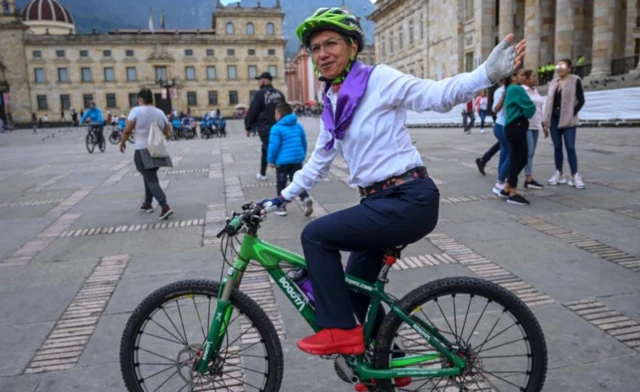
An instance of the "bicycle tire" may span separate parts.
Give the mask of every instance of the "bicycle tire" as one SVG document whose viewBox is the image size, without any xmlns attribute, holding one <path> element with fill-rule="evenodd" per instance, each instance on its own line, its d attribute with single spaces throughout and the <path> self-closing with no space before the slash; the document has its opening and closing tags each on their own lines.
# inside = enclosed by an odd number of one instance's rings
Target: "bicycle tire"
<svg viewBox="0 0 640 392">
<path fill-rule="evenodd" d="M 417 309 L 432 299 L 451 294 L 476 296 L 480 295 L 507 309 L 515 318 L 528 337 L 531 350 L 531 370 L 526 387 L 521 391 L 528 392 L 538 392 L 542 390 L 545 381 L 547 369 L 547 348 L 543 331 L 533 313 L 515 294 L 493 283 L 481 279 L 468 277 L 453 277 L 441 279 L 427 283 L 413 290 L 400 300 L 399 305 L 409 314 Z M 402 324 L 402 320 L 391 312 L 385 318 L 377 335 L 373 364 L 374 368 L 385 369 L 389 367 L 390 350 L 394 342 L 394 338 L 399 332 L 398 330 Z M 382 392 L 391 392 L 396 390 L 391 380 L 376 380 L 375 390 Z M 405 391 L 412 391 L 409 387 L 401 389 Z M 440 387 L 438 382 L 436 388 Z"/>
<path fill-rule="evenodd" d="M 104 139 L 98 142 L 98 146 L 101 152 L 105 152 L 106 148 L 106 143 Z"/>
<path fill-rule="evenodd" d="M 217 298 L 220 284 L 215 281 L 196 279 L 180 281 L 167 285 L 157 290 L 145 298 L 132 313 L 127 323 L 121 339 L 120 350 L 120 357 L 121 373 L 127 388 L 130 392 L 142 392 L 147 390 L 140 385 L 136 372 L 136 363 L 135 348 L 138 343 L 138 335 L 143 333 L 141 329 L 157 309 L 170 302 L 187 296 L 204 295 L 210 298 Z M 268 392 L 279 392 L 283 376 L 284 362 L 281 344 L 275 328 L 266 314 L 255 301 L 239 290 L 234 290 L 230 301 L 235 313 L 239 311 L 246 316 L 259 333 L 260 340 L 265 346 L 268 364 L 268 378 L 263 391 Z"/>
<path fill-rule="evenodd" d="M 90 134 L 91 133 L 87 134 L 85 139 L 86 147 L 89 153 L 93 153 L 95 149 L 95 145 L 93 141 L 92 135 Z"/>
<path fill-rule="evenodd" d="M 109 137 L 109 141 L 114 145 L 119 143 L 121 139 L 121 137 L 119 133 L 114 134 L 113 131 L 112 133 Z"/>
<path fill-rule="evenodd" d="M 131 144 L 134 144 L 135 142 L 135 136 L 133 134 L 129 134 L 131 135 L 129 136 L 127 141 Z"/>
</svg>

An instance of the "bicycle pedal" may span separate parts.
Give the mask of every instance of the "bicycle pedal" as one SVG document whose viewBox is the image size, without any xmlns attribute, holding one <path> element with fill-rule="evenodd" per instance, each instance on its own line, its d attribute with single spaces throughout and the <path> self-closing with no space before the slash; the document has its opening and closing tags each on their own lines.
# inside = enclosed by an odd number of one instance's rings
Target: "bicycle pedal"
<svg viewBox="0 0 640 392">
<path fill-rule="evenodd" d="M 321 359 L 330 360 L 334 360 L 338 358 L 339 356 L 339 354 L 333 354 L 329 355 L 320 355 Z"/>
</svg>

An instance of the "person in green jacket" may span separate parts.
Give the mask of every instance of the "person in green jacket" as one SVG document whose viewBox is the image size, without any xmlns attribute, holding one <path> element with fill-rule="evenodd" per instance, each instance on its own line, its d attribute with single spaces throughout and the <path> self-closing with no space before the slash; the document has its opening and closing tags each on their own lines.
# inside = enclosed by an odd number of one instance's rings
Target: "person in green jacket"
<svg viewBox="0 0 640 392">
<path fill-rule="evenodd" d="M 529 128 L 529 120 L 535 113 L 536 107 L 531 99 L 522 86 L 525 80 L 523 70 L 515 72 L 511 77 L 509 86 L 507 86 L 504 106 L 505 110 L 505 135 L 509 143 L 511 155 L 511 159 L 507 178 L 507 182 L 500 196 L 507 199 L 507 203 L 519 205 L 530 205 L 529 201 L 517 193 L 518 176 L 527 164 L 528 158 L 527 132 Z"/>
</svg>

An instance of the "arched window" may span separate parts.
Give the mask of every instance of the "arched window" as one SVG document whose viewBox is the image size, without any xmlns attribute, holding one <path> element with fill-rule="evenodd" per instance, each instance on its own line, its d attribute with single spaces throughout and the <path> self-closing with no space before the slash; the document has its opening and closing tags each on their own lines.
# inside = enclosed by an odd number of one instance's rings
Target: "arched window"
<svg viewBox="0 0 640 392">
<path fill-rule="evenodd" d="M 266 26 L 267 35 L 274 35 L 275 33 L 275 29 L 273 23 L 269 22 Z"/>
<path fill-rule="evenodd" d="M 250 22 L 246 24 L 246 34 L 249 35 L 253 35 L 255 33 L 254 24 Z"/>
<path fill-rule="evenodd" d="M 226 34 L 229 35 L 233 35 L 234 33 L 234 26 L 232 22 L 228 22 L 226 25 Z"/>
</svg>

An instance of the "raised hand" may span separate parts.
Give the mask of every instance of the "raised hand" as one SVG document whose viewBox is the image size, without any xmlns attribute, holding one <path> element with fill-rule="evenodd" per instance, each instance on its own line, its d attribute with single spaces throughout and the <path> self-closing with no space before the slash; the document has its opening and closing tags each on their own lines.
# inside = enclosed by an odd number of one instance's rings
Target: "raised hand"
<svg viewBox="0 0 640 392">
<path fill-rule="evenodd" d="M 509 77 L 523 62 L 525 56 L 526 40 L 522 40 L 514 45 L 515 37 L 513 34 L 508 34 L 503 41 L 496 46 L 490 54 L 485 64 L 486 70 L 489 79 L 493 84 L 502 78 Z"/>
</svg>

